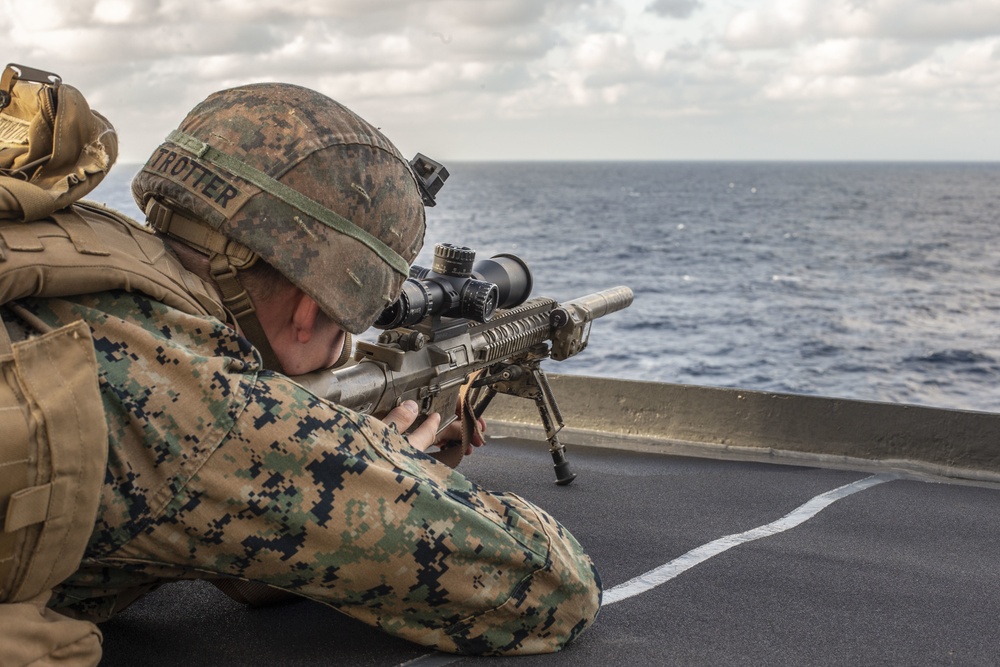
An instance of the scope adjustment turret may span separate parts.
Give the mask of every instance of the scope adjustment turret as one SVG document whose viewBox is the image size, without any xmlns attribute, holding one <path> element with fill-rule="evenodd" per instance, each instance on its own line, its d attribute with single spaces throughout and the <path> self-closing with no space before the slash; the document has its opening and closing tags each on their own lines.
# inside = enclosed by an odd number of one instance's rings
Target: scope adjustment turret
<svg viewBox="0 0 1000 667">
<path fill-rule="evenodd" d="M 432 271 L 438 274 L 457 277 L 467 277 L 471 275 L 476 255 L 475 251 L 469 248 L 445 243 L 440 243 L 435 245 Z"/>
</svg>

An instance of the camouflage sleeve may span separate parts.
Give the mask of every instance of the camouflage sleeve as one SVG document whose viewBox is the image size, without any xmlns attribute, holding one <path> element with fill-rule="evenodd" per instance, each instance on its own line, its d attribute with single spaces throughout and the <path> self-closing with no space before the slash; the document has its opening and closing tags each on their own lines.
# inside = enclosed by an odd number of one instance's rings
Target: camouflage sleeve
<svg viewBox="0 0 1000 667">
<path fill-rule="evenodd" d="M 416 449 L 386 424 L 323 401 L 283 376 L 258 371 L 260 359 L 246 341 L 217 321 L 189 316 L 133 293 L 107 293 L 67 300 L 36 300 L 30 304 L 37 317 L 54 324 L 83 318 L 91 326 L 100 370 L 100 383 L 109 432 L 109 460 L 100 509 L 82 567 L 56 592 L 50 605 L 93 620 L 105 619 L 147 589 L 170 579 L 232 577 L 265 583 L 316 600 L 397 636 L 445 651 L 482 654 L 553 652 L 579 634 L 597 615 L 601 592 L 597 573 L 575 539 L 547 513 L 513 495 L 490 493 Z"/>
<path fill-rule="evenodd" d="M 327 404 L 281 376 L 262 375 L 229 437 L 177 495 L 154 530 L 128 546 L 129 551 L 146 546 L 157 559 L 182 566 L 265 583 L 303 595 L 405 639 L 449 652 L 497 654 L 552 652 L 574 638 L 594 620 L 600 604 L 600 585 L 596 571 L 576 540 L 549 515 L 517 496 L 487 493 L 456 472 L 409 446 L 396 431 L 379 421 Z"/>
</svg>

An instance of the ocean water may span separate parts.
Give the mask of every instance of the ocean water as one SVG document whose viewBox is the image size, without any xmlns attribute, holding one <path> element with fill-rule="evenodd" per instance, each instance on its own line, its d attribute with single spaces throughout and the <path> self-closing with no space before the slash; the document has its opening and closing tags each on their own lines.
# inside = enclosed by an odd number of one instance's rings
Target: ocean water
<svg viewBox="0 0 1000 667">
<path fill-rule="evenodd" d="M 571 360 L 547 363 L 547 372 L 555 372 L 929 405 L 971 410 L 1000 411 L 1000 164 L 807 163 L 594 163 L 460 163 L 447 165 L 452 175 L 428 213 L 427 243 L 417 262 L 429 267 L 433 244 L 445 242 L 472 247 L 481 259 L 503 251 L 518 254 L 532 267 L 536 294 L 567 300 L 616 285 L 628 285 L 636 292 L 633 306 L 594 322 L 589 348 Z M 136 166 L 120 164 L 91 197 L 136 216 L 127 187 Z"/>
</svg>

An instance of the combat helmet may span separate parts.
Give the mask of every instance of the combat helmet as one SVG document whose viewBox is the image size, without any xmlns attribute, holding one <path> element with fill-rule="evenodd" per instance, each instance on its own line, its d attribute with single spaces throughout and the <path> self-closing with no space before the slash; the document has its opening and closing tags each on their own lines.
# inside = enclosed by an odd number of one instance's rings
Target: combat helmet
<svg viewBox="0 0 1000 667">
<path fill-rule="evenodd" d="M 240 311 L 253 306 L 226 291 L 239 271 L 261 258 L 317 302 L 322 310 L 348 332 L 361 333 L 395 298 L 423 241 L 425 218 L 421 189 L 407 161 L 381 132 L 340 104 L 313 90 L 288 84 L 264 83 L 218 91 L 197 106 L 154 152 L 132 183 L 133 196 L 152 226 L 212 256 L 212 270 L 230 307 L 246 331 Z"/>
</svg>

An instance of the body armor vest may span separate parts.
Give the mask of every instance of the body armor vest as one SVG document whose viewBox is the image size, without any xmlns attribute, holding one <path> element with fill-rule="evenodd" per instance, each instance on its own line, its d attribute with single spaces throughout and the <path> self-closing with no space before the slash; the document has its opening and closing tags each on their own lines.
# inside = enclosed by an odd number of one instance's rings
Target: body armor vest
<svg viewBox="0 0 1000 667">
<path fill-rule="evenodd" d="M 0 323 L 0 432 L 4 432 L 0 453 L 0 602 L 18 602 L 32 598 L 59 583 L 76 570 L 93 527 L 107 455 L 107 430 L 97 379 L 97 365 L 89 329 L 82 321 L 11 344 L 6 327 Z M 114 290 L 135 291 L 191 315 L 210 316 L 231 324 L 232 319 L 207 283 L 185 269 L 152 232 L 109 208 L 82 201 L 34 222 L 0 221 L 0 305 L 17 312 L 16 300 L 29 297 L 64 297 Z"/>
</svg>

